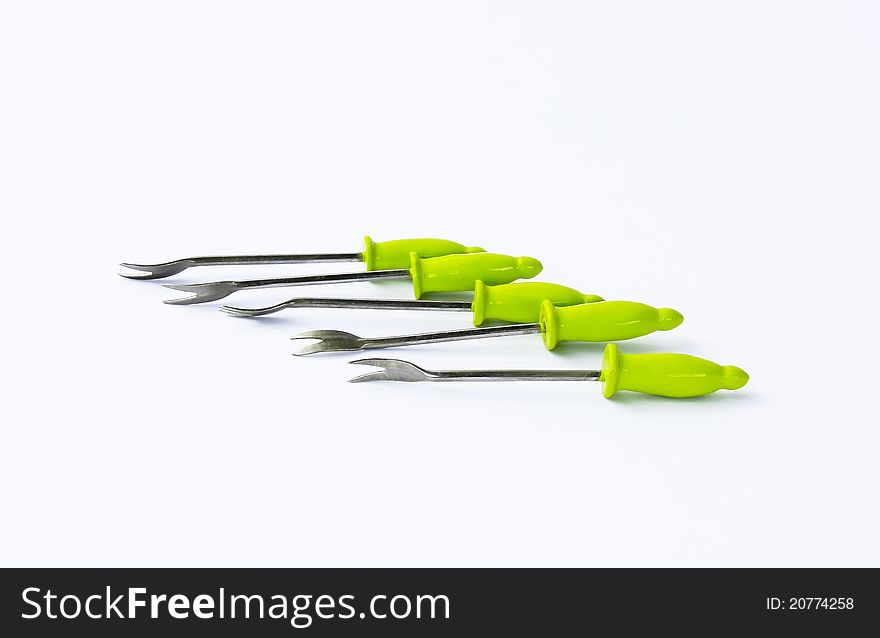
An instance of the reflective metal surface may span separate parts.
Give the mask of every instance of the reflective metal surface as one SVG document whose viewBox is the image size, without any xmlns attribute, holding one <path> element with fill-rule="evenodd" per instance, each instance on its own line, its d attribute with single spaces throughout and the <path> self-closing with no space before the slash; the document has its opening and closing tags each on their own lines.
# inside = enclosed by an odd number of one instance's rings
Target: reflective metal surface
<svg viewBox="0 0 880 638">
<path fill-rule="evenodd" d="M 146 280 L 164 278 L 178 273 L 192 267 L 201 266 L 224 265 L 281 264 L 303 263 L 364 261 L 362 253 L 322 253 L 324 254 L 274 255 L 223 256 L 194 257 L 156 264 L 137 264 L 124 262 L 119 265 L 132 270 L 141 271 L 146 274 L 118 273 L 124 278 Z"/>
<path fill-rule="evenodd" d="M 601 374 L 601 370 L 455 370 L 433 371 L 422 368 L 408 361 L 393 359 L 372 358 L 350 361 L 351 364 L 377 367 L 381 369 L 352 378 L 349 382 L 359 382 L 383 380 L 388 381 L 417 382 L 424 381 L 599 381 Z"/>
<path fill-rule="evenodd" d="M 272 306 L 257 308 L 245 308 L 222 305 L 220 310 L 230 315 L 244 317 L 255 317 L 271 314 L 289 308 L 334 308 L 357 309 L 400 310 L 446 311 L 458 311 L 467 312 L 471 310 L 472 303 L 468 301 L 399 300 L 362 299 L 328 298 L 294 298 Z"/>
<path fill-rule="evenodd" d="M 407 280 L 411 275 L 409 269 L 335 274 L 328 274 L 283 278 L 235 281 L 226 281 L 192 284 L 163 284 L 163 286 L 174 290 L 193 293 L 192 296 L 175 299 L 165 300 L 165 304 L 184 305 L 203 303 L 220 299 L 240 290 L 260 288 L 281 287 L 349 282 L 354 281 L 398 278 Z"/>
<path fill-rule="evenodd" d="M 540 333 L 540 325 L 536 324 L 518 324 L 484 328 L 478 328 L 407 335 L 372 338 L 363 338 L 348 332 L 333 330 L 319 330 L 300 333 L 290 339 L 296 341 L 316 341 L 298 349 L 293 355 L 300 356 L 324 352 L 333 352 L 395 347 L 412 345 L 475 339 L 512 335 Z"/>
</svg>

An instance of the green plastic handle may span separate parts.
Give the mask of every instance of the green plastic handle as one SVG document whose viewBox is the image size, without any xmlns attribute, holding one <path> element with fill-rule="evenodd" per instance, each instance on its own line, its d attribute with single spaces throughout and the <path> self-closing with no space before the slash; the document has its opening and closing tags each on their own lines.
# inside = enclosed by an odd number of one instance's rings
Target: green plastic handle
<svg viewBox="0 0 880 638">
<path fill-rule="evenodd" d="M 545 347 L 552 351 L 560 341 L 604 342 L 626 340 L 646 335 L 658 330 L 664 331 L 673 329 L 682 323 L 684 317 L 678 312 L 669 308 L 655 308 L 641 303 L 624 301 L 608 301 L 565 307 L 557 307 L 547 300 L 542 305 L 539 320 Z"/>
<path fill-rule="evenodd" d="M 477 280 L 472 305 L 474 326 L 480 326 L 487 320 L 495 320 L 519 323 L 533 323 L 539 320 L 542 303 L 547 300 L 556 306 L 566 306 L 603 301 L 603 298 L 596 295 L 584 294 L 572 288 L 556 284 L 541 282 L 521 282 L 491 286 Z"/>
<path fill-rule="evenodd" d="M 369 236 L 364 237 L 365 247 L 363 254 L 363 259 L 367 271 L 410 268 L 410 253 L 414 252 L 424 258 L 428 258 L 453 254 L 463 254 L 485 252 L 483 248 L 477 247 L 468 247 L 452 241 L 442 239 L 424 238 L 394 240 L 382 242 L 375 242 Z"/>
<path fill-rule="evenodd" d="M 534 277 L 543 269 L 539 260 L 529 257 L 517 257 L 488 253 L 460 254 L 423 259 L 415 253 L 410 254 L 410 268 L 416 299 L 421 298 L 425 293 L 434 292 L 467 291 L 475 289 L 477 280 L 492 285 L 509 283 L 517 279 Z"/>
<path fill-rule="evenodd" d="M 627 390 L 660 396 L 680 398 L 701 396 L 712 393 L 720 389 L 735 390 L 745 386 L 750 376 L 738 366 L 722 366 L 708 360 L 689 355 L 665 353 L 639 354 L 621 354 L 615 344 L 608 344 L 604 352 L 602 376 L 604 397 L 609 398 L 619 390 Z"/>
</svg>

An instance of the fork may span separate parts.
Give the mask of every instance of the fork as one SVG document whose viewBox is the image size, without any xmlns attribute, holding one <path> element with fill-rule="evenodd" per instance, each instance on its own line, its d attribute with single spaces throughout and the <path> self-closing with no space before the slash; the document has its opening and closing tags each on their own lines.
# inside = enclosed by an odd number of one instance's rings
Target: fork
<svg viewBox="0 0 880 638">
<path fill-rule="evenodd" d="M 363 252 L 345 253 L 247 255 L 241 256 L 219 256 L 193 257 L 155 264 L 137 264 L 125 262 L 119 265 L 129 269 L 139 271 L 145 274 L 120 273 L 121 276 L 131 279 L 146 280 L 164 278 L 196 266 L 309 263 L 328 262 L 365 262 L 367 271 L 402 268 L 408 267 L 410 262 L 410 253 L 414 252 L 421 257 L 427 258 L 451 254 L 485 252 L 483 248 L 466 246 L 448 240 L 427 238 L 394 240 L 383 242 L 375 242 L 368 236 L 364 238 L 365 248 Z"/>
<path fill-rule="evenodd" d="M 683 316 L 677 311 L 670 308 L 656 308 L 636 302 L 622 301 L 604 301 L 561 307 L 545 300 L 540 307 L 538 322 L 408 335 L 368 338 L 337 330 L 318 330 L 300 333 L 290 339 L 297 341 L 309 340 L 314 342 L 303 346 L 292 354 L 300 356 L 324 352 L 351 351 L 525 334 L 541 334 L 546 349 L 552 350 L 562 341 L 602 342 L 626 340 L 646 335 L 658 330 L 665 331 L 673 329 L 683 323 Z"/>
<path fill-rule="evenodd" d="M 710 394 L 720 389 L 735 390 L 743 387 L 749 380 L 749 375 L 739 367 L 719 364 L 691 355 L 667 353 L 625 354 L 620 352 L 615 344 L 608 344 L 603 353 L 602 370 L 427 370 L 407 361 L 394 359 L 364 359 L 351 361 L 350 364 L 372 366 L 381 369 L 352 378 L 349 382 L 386 381 L 419 382 L 470 381 L 598 381 L 603 383 L 603 395 L 610 399 L 618 390 L 628 390 L 642 393 L 675 398 L 695 397 Z"/>
</svg>

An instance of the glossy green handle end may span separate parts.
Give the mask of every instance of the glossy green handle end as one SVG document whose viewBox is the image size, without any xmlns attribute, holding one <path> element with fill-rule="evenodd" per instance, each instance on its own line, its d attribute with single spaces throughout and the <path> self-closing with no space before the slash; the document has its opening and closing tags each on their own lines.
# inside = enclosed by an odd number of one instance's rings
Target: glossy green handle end
<svg viewBox="0 0 880 638">
<path fill-rule="evenodd" d="M 621 354 L 615 344 L 608 344 L 604 352 L 602 376 L 604 397 L 609 398 L 621 389 L 655 395 L 678 398 L 701 396 L 712 393 L 720 389 L 735 390 L 743 387 L 749 381 L 749 375 L 739 367 L 722 365 L 691 355 L 665 353 L 639 354 Z"/>
<path fill-rule="evenodd" d="M 522 282 L 490 286 L 481 281 L 476 281 L 472 306 L 474 326 L 479 326 L 488 320 L 495 320 L 519 323 L 533 323 L 539 320 L 542 303 L 547 300 L 556 306 L 566 306 L 603 301 L 602 297 L 582 293 L 570 287 L 544 282 Z"/>
<path fill-rule="evenodd" d="M 424 238 L 394 240 L 382 242 L 375 242 L 369 236 L 364 237 L 365 247 L 363 254 L 363 258 L 367 271 L 410 268 L 410 253 L 414 252 L 424 258 L 428 258 L 453 254 L 464 254 L 485 252 L 483 248 L 477 247 L 468 247 L 452 241 L 442 239 Z"/>
<path fill-rule="evenodd" d="M 655 308 L 641 303 L 625 301 L 609 301 L 564 307 L 557 307 L 548 301 L 542 304 L 539 320 L 545 347 L 551 351 L 562 341 L 602 342 L 626 340 L 646 335 L 659 330 L 664 331 L 673 329 L 681 324 L 684 318 L 679 312 L 669 308 Z"/>
<path fill-rule="evenodd" d="M 459 254 L 423 259 L 415 253 L 410 254 L 410 268 L 416 299 L 421 298 L 425 293 L 434 292 L 468 291 L 475 289 L 477 281 L 482 281 L 489 285 L 506 284 L 521 278 L 532 278 L 542 271 L 542 264 L 532 257 L 518 257 L 489 253 Z"/>
</svg>

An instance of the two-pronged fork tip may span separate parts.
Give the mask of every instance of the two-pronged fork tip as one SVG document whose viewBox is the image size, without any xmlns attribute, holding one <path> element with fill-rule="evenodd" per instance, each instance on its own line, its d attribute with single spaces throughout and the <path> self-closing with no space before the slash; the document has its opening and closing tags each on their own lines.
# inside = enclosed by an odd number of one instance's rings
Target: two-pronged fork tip
<svg viewBox="0 0 880 638">
<path fill-rule="evenodd" d="M 124 273 L 125 272 L 117 273 L 122 277 L 139 280 L 148 280 L 164 278 L 181 272 L 190 266 L 189 260 L 178 260 L 176 261 L 157 264 L 137 264 L 126 262 L 118 264 L 122 267 L 131 270 L 144 272 L 144 274 Z"/>
<path fill-rule="evenodd" d="M 197 285 L 177 284 L 161 284 L 165 288 L 181 292 L 194 293 L 186 297 L 167 299 L 163 300 L 163 303 L 174 305 L 186 305 L 200 302 Z"/>
<path fill-rule="evenodd" d="M 301 356 L 323 352 L 333 352 L 354 351 L 363 349 L 365 344 L 363 339 L 351 333 L 335 330 L 315 330 L 297 334 L 291 338 L 292 341 L 303 340 L 315 342 L 302 347 L 292 354 Z"/>
<path fill-rule="evenodd" d="M 415 382 L 428 380 L 434 374 L 408 361 L 386 358 L 368 358 L 350 361 L 349 364 L 372 366 L 380 369 L 353 378 L 348 381 L 353 383 L 380 380 L 391 381 Z"/>
<path fill-rule="evenodd" d="M 155 268 L 147 265 L 134 264 L 125 262 L 121 262 L 118 266 L 136 271 L 141 271 L 140 273 L 126 272 L 119 272 L 118 275 L 125 278 L 136 280 L 148 280 L 160 278 L 166 276 L 159 273 L 155 272 Z"/>
<path fill-rule="evenodd" d="M 164 300 L 164 303 L 175 305 L 182 305 L 206 303 L 224 298 L 232 294 L 235 290 L 234 282 L 212 282 L 210 283 L 188 284 L 163 284 L 163 287 L 176 291 L 192 293 L 190 296 L 176 299 Z"/>
<path fill-rule="evenodd" d="M 349 364 L 370 366 L 382 368 L 382 369 L 369 372 L 357 376 L 348 380 L 349 383 L 355 383 L 379 380 L 383 379 L 386 371 L 382 365 L 382 359 L 368 358 L 366 359 L 362 359 L 349 361 Z"/>
<path fill-rule="evenodd" d="M 289 338 L 290 340 L 295 342 L 304 341 L 311 342 L 304 345 L 296 344 L 300 347 L 291 354 L 294 356 L 305 356 L 325 351 L 325 346 L 321 345 L 324 344 L 319 336 L 315 336 L 311 333 L 302 333 Z"/>
</svg>

